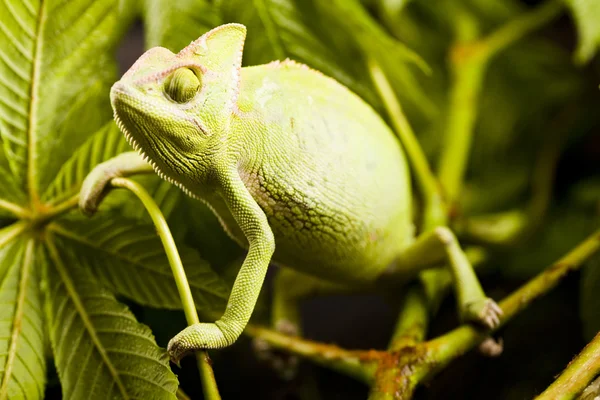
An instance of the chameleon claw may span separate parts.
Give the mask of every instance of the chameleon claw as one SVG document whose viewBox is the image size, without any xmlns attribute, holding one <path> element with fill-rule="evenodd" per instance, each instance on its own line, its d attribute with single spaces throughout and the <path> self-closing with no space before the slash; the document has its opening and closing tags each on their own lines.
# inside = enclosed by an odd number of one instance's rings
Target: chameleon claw
<svg viewBox="0 0 600 400">
<path fill-rule="evenodd" d="M 171 363 L 172 363 L 177 366 L 177 367 L 181 369 L 181 364 L 179 359 L 170 358 Z"/>
<path fill-rule="evenodd" d="M 187 327 L 169 341 L 167 348 L 170 359 L 174 364 L 179 365 L 180 360 L 186 356 L 198 350 L 222 348 L 232 344 L 237 338 L 230 340 L 224 335 L 220 327 L 215 323 L 198 323 Z"/>
<path fill-rule="evenodd" d="M 110 191 L 112 187 L 110 182 L 113 178 L 133 175 L 143 173 L 149 173 L 153 171 L 151 166 L 146 162 L 136 152 L 126 152 L 118 155 L 109 160 L 99 164 L 86 176 L 82 184 L 79 195 L 79 207 L 85 215 L 91 216 L 97 212 L 98 208 L 102 201 Z"/>
<path fill-rule="evenodd" d="M 99 164 L 85 178 L 80 190 L 79 203 L 79 207 L 84 214 L 88 216 L 92 216 L 97 212 L 99 205 L 104 197 L 107 195 L 110 187 L 110 181 L 115 175 L 108 172 L 103 164 Z"/>
</svg>

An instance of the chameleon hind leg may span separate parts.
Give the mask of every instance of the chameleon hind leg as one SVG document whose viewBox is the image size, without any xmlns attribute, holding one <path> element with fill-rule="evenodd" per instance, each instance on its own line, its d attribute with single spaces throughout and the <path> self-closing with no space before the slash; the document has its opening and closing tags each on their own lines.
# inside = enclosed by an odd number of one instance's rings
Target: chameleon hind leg
<svg viewBox="0 0 600 400">
<path fill-rule="evenodd" d="M 277 271 L 273 284 L 273 294 L 271 320 L 271 325 L 274 330 L 287 335 L 298 336 L 302 334 L 302 323 L 299 308 L 301 300 L 314 296 L 353 293 L 357 292 L 354 288 L 344 285 L 331 282 L 298 272 L 289 268 L 282 268 Z M 253 342 L 253 346 L 258 358 L 270 365 L 278 374 L 282 378 L 288 380 L 296 375 L 299 357 L 274 349 L 264 340 L 256 338 Z"/>
<path fill-rule="evenodd" d="M 489 328 L 494 328 L 499 324 L 502 311 L 494 301 L 486 296 L 469 261 L 453 233 L 448 228 L 439 227 L 422 234 L 398 256 L 393 266 L 384 273 L 381 279 L 397 277 L 401 278 L 410 275 L 414 275 L 425 269 L 438 266 L 445 261 L 448 265 L 452 276 L 456 295 L 459 315 L 463 321 L 475 321 Z"/>
<path fill-rule="evenodd" d="M 346 285 L 331 282 L 298 272 L 288 268 L 282 268 L 278 272 L 274 280 L 272 318 L 272 324 L 274 328 L 282 332 L 289 332 L 297 335 L 301 333 L 301 321 L 299 311 L 299 302 L 305 298 L 322 295 L 353 293 L 357 291 L 353 288 Z"/>
</svg>

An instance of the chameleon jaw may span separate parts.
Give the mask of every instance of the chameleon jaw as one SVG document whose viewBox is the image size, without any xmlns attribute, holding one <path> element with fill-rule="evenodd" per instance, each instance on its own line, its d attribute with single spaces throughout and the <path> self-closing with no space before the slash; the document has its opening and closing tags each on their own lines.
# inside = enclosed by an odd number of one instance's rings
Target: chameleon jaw
<svg viewBox="0 0 600 400">
<path fill-rule="evenodd" d="M 162 179 L 176 186 L 182 190 L 185 194 L 195 199 L 199 199 L 195 194 L 188 189 L 181 183 L 171 178 L 161 171 L 154 161 L 145 153 L 143 149 L 130 133 L 125 126 L 115 111 L 114 115 L 114 119 L 118 128 L 119 128 L 124 135 L 127 141 L 133 148 L 142 158 L 146 162 L 150 165 L 158 176 Z"/>
</svg>

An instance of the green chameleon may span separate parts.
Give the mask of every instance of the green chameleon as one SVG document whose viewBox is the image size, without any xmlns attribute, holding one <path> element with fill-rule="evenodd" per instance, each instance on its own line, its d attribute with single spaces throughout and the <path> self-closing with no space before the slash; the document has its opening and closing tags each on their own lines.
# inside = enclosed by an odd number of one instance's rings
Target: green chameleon
<svg viewBox="0 0 600 400">
<path fill-rule="evenodd" d="M 219 348 L 233 344 L 249 322 L 270 262 L 284 267 L 275 283 L 274 324 L 281 330 L 298 331 L 299 323 L 292 295 L 353 289 L 364 290 L 408 282 L 422 270 L 447 263 L 452 271 L 460 316 L 492 328 L 499 323 L 501 309 L 485 295 L 472 268 L 451 230 L 441 226 L 414 237 L 410 176 L 403 152 L 392 131 L 371 107 L 341 84 L 306 66 L 289 60 L 241 68 L 246 29 L 242 24 L 226 24 L 213 29 L 176 54 L 160 47 L 149 49 L 111 89 L 111 100 L 117 123 L 136 152 L 124 153 L 94 168 L 82 186 L 80 206 L 88 215 L 94 213 L 112 177 L 153 171 L 194 197 L 207 202 L 231 237 L 249 250 L 234 284 L 224 315 L 216 322 L 190 325 L 170 341 L 167 348 L 174 363 L 196 349 Z"/>
</svg>

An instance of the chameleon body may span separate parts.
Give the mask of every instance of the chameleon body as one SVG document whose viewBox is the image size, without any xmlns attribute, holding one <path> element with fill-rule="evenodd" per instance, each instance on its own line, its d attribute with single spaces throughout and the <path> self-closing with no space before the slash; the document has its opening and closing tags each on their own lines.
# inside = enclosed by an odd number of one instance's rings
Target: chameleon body
<svg viewBox="0 0 600 400">
<path fill-rule="evenodd" d="M 267 216 L 276 244 L 273 261 L 336 282 L 369 283 L 377 279 L 394 258 L 413 238 L 411 219 L 411 192 L 407 166 L 402 152 L 393 134 L 377 114 L 369 108 L 366 113 L 364 101 L 334 80 L 295 62 L 285 61 L 242 69 L 238 107 L 231 120 L 231 130 L 239 134 L 236 141 L 244 143 L 245 151 L 236 157 L 241 178 L 250 193 Z M 240 242 L 245 240 L 231 219 L 225 223 Z"/>
<path fill-rule="evenodd" d="M 402 149 L 389 128 L 376 112 L 360 98 L 334 80 L 301 64 L 289 60 L 241 69 L 242 50 L 246 31 L 243 25 L 229 24 L 214 28 L 177 54 L 163 48 L 153 48 L 146 52 L 112 88 L 111 99 L 117 123 L 132 145 L 153 170 L 191 195 L 205 201 L 217 215 L 225 230 L 249 252 L 236 279 L 224 316 L 214 323 L 204 323 L 188 327 L 168 344 L 174 362 L 194 349 L 223 347 L 234 342 L 241 333 L 251 314 L 270 262 L 336 283 L 358 287 L 374 285 L 385 276 L 397 275 L 408 279 L 423 269 L 448 260 L 454 273 L 463 317 L 479 320 L 490 326 L 497 324 L 499 311 L 493 302 L 485 297 L 473 272 L 450 231 L 442 229 L 415 239 L 412 221 L 410 174 Z M 136 155 L 126 154 L 95 169 L 82 187 L 82 209 L 92 212 L 109 177 L 143 169 L 146 164 Z"/>
</svg>

